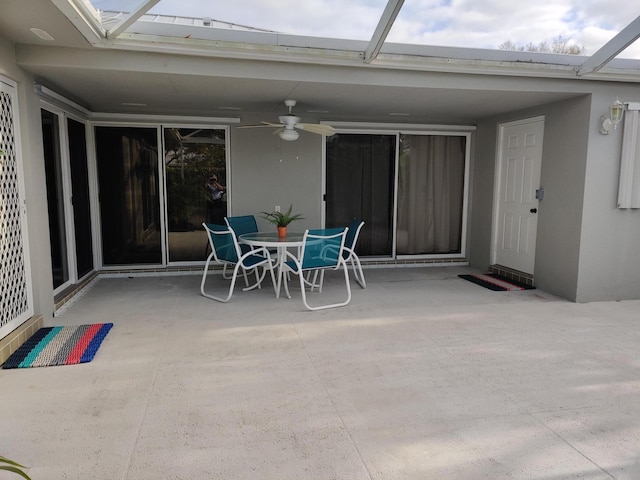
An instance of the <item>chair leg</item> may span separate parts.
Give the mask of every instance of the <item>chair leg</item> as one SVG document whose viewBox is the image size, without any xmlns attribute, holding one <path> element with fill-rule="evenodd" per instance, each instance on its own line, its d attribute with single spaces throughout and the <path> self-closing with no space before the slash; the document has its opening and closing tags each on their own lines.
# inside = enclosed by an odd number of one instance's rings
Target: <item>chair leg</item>
<svg viewBox="0 0 640 480">
<path fill-rule="evenodd" d="M 310 286 L 310 292 L 313 292 L 317 287 L 318 292 L 322 292 L 322 288 L 324 279 L 324 270 L 315 270 L 311 276 L 311 272 L 308 272 L 308 277 L 304 282 Z M 318 282 L 318 276 L 320 276 L 320 280 Z"/>
<path fill-rule="evenodd" d="M 280 277 L 281 287 L 283 284 L 287 298 L 291 299 L 291 296 L 288 285 L 288 280 L 283 276 L 288 275 L 288 272 L 282 272 L 280 273 Z M 300 279 L 301 277 L 301 284 L 304 291 L 304 279 L 301 274 Z"/>
<path fill-rule="evenodd" d="M 227 272 L 227 268 L 228 264 L 224 264 L 223 267 L 222 275 L 224 279 L 228 279 L 227 280 L 231 278 L 231 276 L 229 276 Z"/>
<path fill-rule="evenodd" d="M 260 276 L 260 274 L 257 267 L 253 269 L 255 271 L 256 281 L 253 285 L 248 285 L 248 281 L 246 271 L 244 273 L 245 278 L 245 282 L 247 285 L 243 290 L 243 291 L 247 291 L 252 290 L 256 288 L 261 289 L 261 284 L 264 279 L 266 275 L 266 270 L 265 268 Z"/>
<path fill-rule="evenodd" d="M 307 277 L 305 283 L 309 285 L 311 293 L 312 292 L 314 291 L 316 287 L 319 287 L 317 280 L 319 274 L 318 270 L 317 270 L 313 272 L 313 275 L 311 275 L 311 271 L 307 273 Z"/>
<path fill-rule="evenodd" d="M 276 291 L 276 281 L 272 263 L 267 266 L 264 267 L 266 272 L 267 267 L 269 269 L 272 282 L 272 285 L 274 289 L 274 294 Z"/>
<path fill-rule="evenodd" d="M 348 271 L 348 267 L 345 261 L 340 257 L 339 262 L 344 274 L 345 284 L 347 292 L 347 297 L 345 301 L 340 303 L 316 306 L 311 306 L 308 302 L 304 285 L 305 281 L 303 277 L 303 273 L 299 271 L 301 290 L 303 302 L 306 308 L 313 311 L 337 307 L 344 306 L 350 303 L 351 297 L 351 291 Z M 323 280 L 323 276 L 324 270 L 321 273 L 321 283 Z"/>
<path fill-rule="evenodd" d="M 366 283 L 363 272 L 361 264 L 358 257 L 351 256 L 350 259 L 352 267 L 354 271 L 354 276 L 361 288 L 366 289 Z"/>
<path fill-rule="evenodd" d="M 201 283 L 201 294 L 206 297 L 220 302 L 225 303 L 231 298 L 235 284 L 239 267 L 239 264 L 236 264 L 233 273 L 231 277 L 231 281 L 228 293 L 226 297 L 219 297 L 209 294 L 205 292 L 205 284 L 208 273 L 208 269 L 210 262 L 213 257 L 213 252 L 208 258 L 206 262 Z"/>
</svg>

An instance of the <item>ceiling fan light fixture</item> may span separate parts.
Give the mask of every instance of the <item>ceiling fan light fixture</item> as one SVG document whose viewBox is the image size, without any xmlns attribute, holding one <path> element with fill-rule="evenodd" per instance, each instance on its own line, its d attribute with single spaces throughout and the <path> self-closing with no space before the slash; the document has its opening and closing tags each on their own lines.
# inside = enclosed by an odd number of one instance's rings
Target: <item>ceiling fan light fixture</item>
<svg viewBox="0 0 640 480">
<path fill-rule="evenodd" d="M 279 135 L 282 140 L 289 141 L 294 141 L 298 139 L 299 138 L 299 134 L 297 131 L 293 130 L 285 129 L 280 132 Z"/>
</svg>

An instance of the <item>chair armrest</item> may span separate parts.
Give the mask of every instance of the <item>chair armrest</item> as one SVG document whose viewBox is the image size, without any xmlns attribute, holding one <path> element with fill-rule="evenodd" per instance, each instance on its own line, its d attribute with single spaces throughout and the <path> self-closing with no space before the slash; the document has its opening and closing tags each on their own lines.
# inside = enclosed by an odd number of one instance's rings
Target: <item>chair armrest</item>
<svg viewBox="0 0 640 480">
<path fill-rule="evenodd" d="M 250 250 L 242 255 L 239 260 L 240 264 L 247 258 L 253 256 L 264 256 L 271 263 L 275 262 L 274 261 L 266 247 L 257 247 L 257 248 Z"/>
</svg>

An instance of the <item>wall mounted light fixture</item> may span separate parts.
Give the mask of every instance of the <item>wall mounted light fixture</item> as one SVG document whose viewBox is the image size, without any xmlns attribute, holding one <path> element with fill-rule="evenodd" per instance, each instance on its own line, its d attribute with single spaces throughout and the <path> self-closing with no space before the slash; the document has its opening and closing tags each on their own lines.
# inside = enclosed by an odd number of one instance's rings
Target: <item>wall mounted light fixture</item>
<svg viewBox="0 0 640 480">
<path fill-rule="evenodd" d="M 625 108 L 625 106 L 619 99 L 615 99 L 617 100 L 609 107 L 609 115 L 603 115 L 600 119 L 601 123 L 600 130 L 601 134 L 605 135 L 609 134 L 612 128 L 615 129 L 617 128 L 617 124 L 622 120 Z"/>
</svg>

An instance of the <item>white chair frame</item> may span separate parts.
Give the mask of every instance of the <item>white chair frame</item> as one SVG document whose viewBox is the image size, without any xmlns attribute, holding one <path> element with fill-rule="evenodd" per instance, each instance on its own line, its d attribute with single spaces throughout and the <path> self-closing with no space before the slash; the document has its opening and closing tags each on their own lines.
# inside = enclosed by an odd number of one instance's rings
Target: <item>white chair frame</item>
<svg viewBox="0 0 640 480">
<path fill-rule="evenodd" d="M 342 250 L 348 253 L 348 255 L 345 261 L 348 262 L 353 270 L 355 279 L 362 289 L 366 289 L 366 282 L 360 260 L 358 256 L 353 249 L 357 243 L 360 231 L 364 225 L 364 221 L 360 221 L 356 229 L 351 247 L 344 246 Z M 307 283 L 311 286 L 311 291 L 317 288 L 319 292 L 321 292 L 324 278 L 324 271 L 315 271 L 312 279 L 307 279 Z M 320 274 L 320 278 L 318 280 L 318 274 Z"/>
<path fill-rule="evenodd" d="M 283 266 L 287 273 L 292 273 L 299 277 L 301 293 L 303 302 L 306 308 L 310 310 L 319 310 L 344 306 L 351 302 L 351 291 L 347 264 L 342 254 L 346 233 L 348 228 L 345 229 L 339 233 L 331 235 L 315 235 L 306 230 L 304 236 L 304 242 L 299 254 L 299 258 L 294 255 L 290 252 L 286 252 L 287 258 L 291 260 L 295 266 L 293 269 L 286 261 Z M 347 295 L 346 300 L 338 303 L 315 306 L 310 305 L 307 298 L 306 286 L 310 284 L 312 292 L 315 287 L 319 287 L 319 293 L 322 289 L 322 283 L 317 284 L 315 281 L 317 272 L 321 272 L 321 283 L 325 270 L 337 270 L 341 268 L 343 269 Z M 340 248 L 338 252 L 336 264 L 331 266 L 303 268 L 302 264 L 304 257 L 305 249 L 308 243 L 316 239 L 326 240 L 327 239 L 341 237 Z M 305 275 L 314 273 L 314 281 L 310 282 L 305 279 Z M 291 297 L 286 281 L 284 284 L 287 297 Z"/>
<path fill-rule="evenodd" d="M 245 281 L 247 284 L 246 272 L 255 272 L 256 278 L 256 282 L 252 285 L 248 285 L 242 290 L 245 291 L 260 288 L 268 270 L 270 272 L 274 293 L 276 283 L 273 268 L 273 261 L 270 254 L 266 248 L 257 248 L 246 253 L 242 254 L 241 250 L 234 232 L 230 229 L 218 231 L 210 229 L 205 222 L 203 225 L 208 236 L 212 251 L 206 261 L 201 282 L 201 294 L 206 297 L 217 301 L 225 303 L 229 301 L 233 293 L 238 274 L 241 268 L 245 276 Z M 222 278 L 231 280 L 228 292 L 225 297 L 212 295 L 205 291 L 205 285 L 208 274 L 209 266 L 212 261 L 222 265 L 224 272 L 224 267 L 234 265 L 232 276 L 227 279 L 223 273 Z M 237 262 L 229 261 L 218 257 L 212 235 L 231 235 L 237 258 Z M 258 272 L 258 267 L 263 267 L 262 274 Z"/>
</svg>

